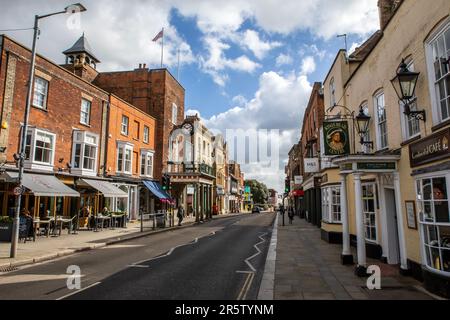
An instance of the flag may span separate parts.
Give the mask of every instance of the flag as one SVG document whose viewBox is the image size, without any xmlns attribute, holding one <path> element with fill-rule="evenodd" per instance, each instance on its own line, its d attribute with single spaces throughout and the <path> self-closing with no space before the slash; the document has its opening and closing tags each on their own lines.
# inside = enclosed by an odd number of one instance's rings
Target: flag
<svg viewBox="0 0 450 320">
<path fill-rule="evenodd" d="M 155 42 L 161 38 L 163 37 L 163 28 L 155 37 L 152 41 Z"/>
</svg>

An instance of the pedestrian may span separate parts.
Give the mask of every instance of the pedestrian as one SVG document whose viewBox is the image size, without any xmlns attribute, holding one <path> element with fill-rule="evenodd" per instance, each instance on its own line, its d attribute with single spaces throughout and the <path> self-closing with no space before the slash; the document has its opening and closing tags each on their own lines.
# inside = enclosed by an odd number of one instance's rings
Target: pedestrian
<svg viewBox="0 0 450 320">
<path fill-rule="evenodd" d="M 292 225 L 293 223 L 294 215 L 294 211 L 292 207 L 290 207 L 288 211 L 288 215 L 290 224 Z"/>
<path fill-rule="evenodd" d="M 184 210 L 182 206 L 180 204 L 177 211 L 178 222 L 178 226 L 181 226 L 182 220 L 183 222 L 184 214 Z"/>
</svg>

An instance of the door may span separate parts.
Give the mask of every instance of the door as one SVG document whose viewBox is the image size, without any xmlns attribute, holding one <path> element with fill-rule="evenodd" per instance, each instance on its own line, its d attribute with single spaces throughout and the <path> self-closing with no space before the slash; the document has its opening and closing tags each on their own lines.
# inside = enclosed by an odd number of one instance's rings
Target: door
<svg viewBox="0 0 450 320">
<path fill-rule="evenodd" d="M 394 189 L 390 189 L 386 188 L 385 191 L 386 210 L 387 236 L 388 244 L 387 242 L 388 252 L 387 258 L 389 264 L 399 264 L 400 262 L 399 238 L 398 233 L 397 215 L 396 208 L 395 192 Z"/>
</svg>

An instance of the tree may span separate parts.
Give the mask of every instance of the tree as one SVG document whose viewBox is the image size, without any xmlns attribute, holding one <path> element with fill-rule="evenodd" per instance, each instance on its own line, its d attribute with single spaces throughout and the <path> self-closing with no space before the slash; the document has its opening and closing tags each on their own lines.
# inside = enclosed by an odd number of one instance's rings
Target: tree
<svg viewBox="0 0 450 320">
<path fill-rule="evenodd" d="M 251 190 L 252 198 L 253 196 L 253 201 L 255 204 L 266 205 L 268 202 L 268 198 L 269 194 L 267 186 L 263 183 L 260 182 L 256 180 L 246 180 L 245 182 L 245 186 L 249 186 Z"/>
</svg>

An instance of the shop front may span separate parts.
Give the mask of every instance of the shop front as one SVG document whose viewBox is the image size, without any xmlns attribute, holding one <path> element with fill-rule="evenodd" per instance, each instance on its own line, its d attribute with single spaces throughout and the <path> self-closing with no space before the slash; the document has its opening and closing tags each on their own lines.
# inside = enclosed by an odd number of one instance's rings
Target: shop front
<svg viewBox="0 0 450 320">
<path fill-rule="evenodd" d="M 320 228 L 321 227 L 322 215 L 321 200 L 320 177 L 317 175 L 310 175 L 303 183 L 304 196 L 305 218 L 308 222 Z"/>
</svg>

